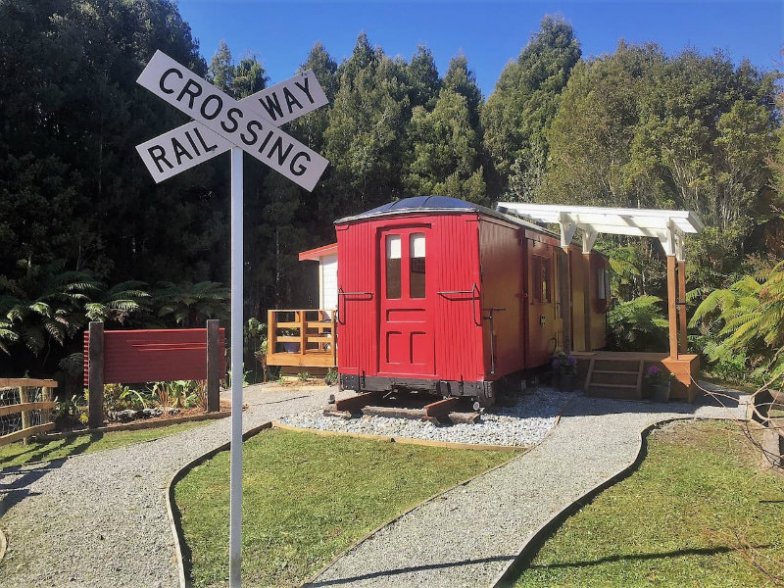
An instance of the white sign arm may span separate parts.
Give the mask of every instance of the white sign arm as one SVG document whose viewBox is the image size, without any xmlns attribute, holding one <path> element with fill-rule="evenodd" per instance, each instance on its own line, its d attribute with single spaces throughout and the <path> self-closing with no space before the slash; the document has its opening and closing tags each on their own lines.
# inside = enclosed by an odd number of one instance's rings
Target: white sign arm
<svg viewBox="0 0 784 588">
<path fill-rule="evenodd" d="M 266 108 L 257 98 L 258 107 L 244 101 L 237 101 L 158 50 L 136 81 L 141 85 L 223 138 L 231 145 L 235 145 L 309 191 L 313 189 L 328 164 L 327 160 L 278 128 L 269 118 L 260 114 L 259 109 Z M 301 81 L 300 89 L 302 93 L 299 99 L 292 91 L 279 90 L 283 103 L 276 92 L 267 105 L 281 124 L 293 118 L 304 109 L 305 100 L 312 106 L 322 99 L 323 91 L 317 93 L 315 83 Z M 152 149 L 155 145 L 148 141 L 144 146 L 147 156 L 141 155 L 153 176 L 169 177 L 175 174 L 174 167 L 161 171 L 166 164 L 161 160 L 160 149 Z M 174 139 L 183 147 L 184 130 L 176 129 L 167 134 L 171 145 L 171 154 L 175 151 Z M 184 162 L 187 156 L 181 153 L 180 162 Z M 166 143 L 157 145 L 165 151 Z M 193 166 L 201 162 L 194 158 Z M 302 107 L 297 112 L 297 102 Z"/>
</svg>

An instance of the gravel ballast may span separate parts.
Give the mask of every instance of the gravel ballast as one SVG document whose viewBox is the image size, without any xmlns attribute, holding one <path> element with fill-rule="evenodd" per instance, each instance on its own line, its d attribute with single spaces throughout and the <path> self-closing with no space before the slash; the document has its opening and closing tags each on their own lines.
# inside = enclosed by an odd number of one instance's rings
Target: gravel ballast
<svg viewBox="0 0 784 588">
<path fill-rule="evenodd" d="M 230 421 L 223 419 L 185 432 L 153 441 L 53 462 L 0 470 L 0 524 L 8 539 L 8 551 L 0 565 L 0 586 L 11 588 L 84 587 L 174 588 L 179 586 L 175 541 L 167 514 L 167 485 L 176 471 L 203 454 L 229 441 Z M 335 388 L 319 387 L 308 391 L 256 386 L 245 389 L 245 402 L 248 406 L 242 419 L 245 430 L 286 415 L 323 406 Z"/>
<path fill-rule="evenodd" d="M 539 529 L 576 501 L 634 464 L 642 446 L 641 432 L 658 422 L 684 418 L 744 418 L 743 409 L 722 409 L 709 400 L 701 405 L 643 403 L 579 397 L 567 406 L 559 423 L 540 445 L 516 459 L 422 505 L 382 529 L 335 561 L 308 586 L 398 587 L 470 587 L 493 586 Z"/>
<path fill-rule="evenodd" d="M 439 426 L 424 420 L 375 416 L 347 419 L 323 415 L 320 409 L 290 415 L 280 419 L 282 423 L 298 427 L 337 432 L 403 437 L 433 441 L 474 444 L 510 446 L 530 446 L 539 443 L 555 424 L 563 406 L 577 395 L 544 388 L 540 388 L 514 399 L 511 406 L 499 406 L 491 408 L 483 414 L 479 423 Z"/>
</svg>

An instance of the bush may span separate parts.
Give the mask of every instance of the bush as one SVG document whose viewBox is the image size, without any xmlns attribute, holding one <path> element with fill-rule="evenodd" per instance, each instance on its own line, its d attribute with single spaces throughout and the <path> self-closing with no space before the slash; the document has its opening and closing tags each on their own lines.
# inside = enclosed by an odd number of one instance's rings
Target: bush
<svg viewBox="0 0 784 588">
<path fill-rule="evenodd" d="M 625 351 L 661 351 L 667 347 L 667 333 L 668 323 L 660 306 L 662 300 L 656 296 L 644 295 L 627 302 L 616 303 L 608 312 L 607 319 L 609 331 L 609 348 Z"/>
</svg>

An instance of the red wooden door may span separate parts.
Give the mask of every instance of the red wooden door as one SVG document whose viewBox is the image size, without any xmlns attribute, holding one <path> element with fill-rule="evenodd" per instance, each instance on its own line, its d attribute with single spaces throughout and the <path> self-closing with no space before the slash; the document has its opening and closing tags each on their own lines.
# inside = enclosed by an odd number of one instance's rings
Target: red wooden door
<svg viewBox="0 0 784 588">
<path fill-rule="evenodd" d="M 379 290 L 380 320 L 379 372 L 409 375 L 415 377 L 435 374 L 433 323 L 431 311 L 432 285 L 428 279 L 428 267 L 432 262 L 427 259 L 429 232 L 428 227 L 407 227 L 381 231 L 378 245 L 381 262 L 381 282 Z"/>
</svg>

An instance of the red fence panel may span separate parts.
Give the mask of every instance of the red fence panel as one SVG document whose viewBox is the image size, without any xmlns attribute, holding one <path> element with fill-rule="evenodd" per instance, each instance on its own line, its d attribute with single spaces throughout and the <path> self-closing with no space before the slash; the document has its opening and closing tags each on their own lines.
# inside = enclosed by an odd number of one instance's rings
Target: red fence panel
<svg viewBox="0 0 784 588">
<path fill-rule="evenodd" d="M 138 330 L 104 331 L 104 383 L 133 383 L 178 380 L 204 380 L 207 376 L 207 328 L 190 329 Z M 84 332 L 84 385 L 89 386 L 88 368 L 89 364 L 89 331 Z M 225 347 L 225 329 L 219 329 L 219 347 L 222 351 Z M 226 365 L 225 354 L 220 352 L 221 362 L 221 373 L 225 373 Z"/>
</svg>

